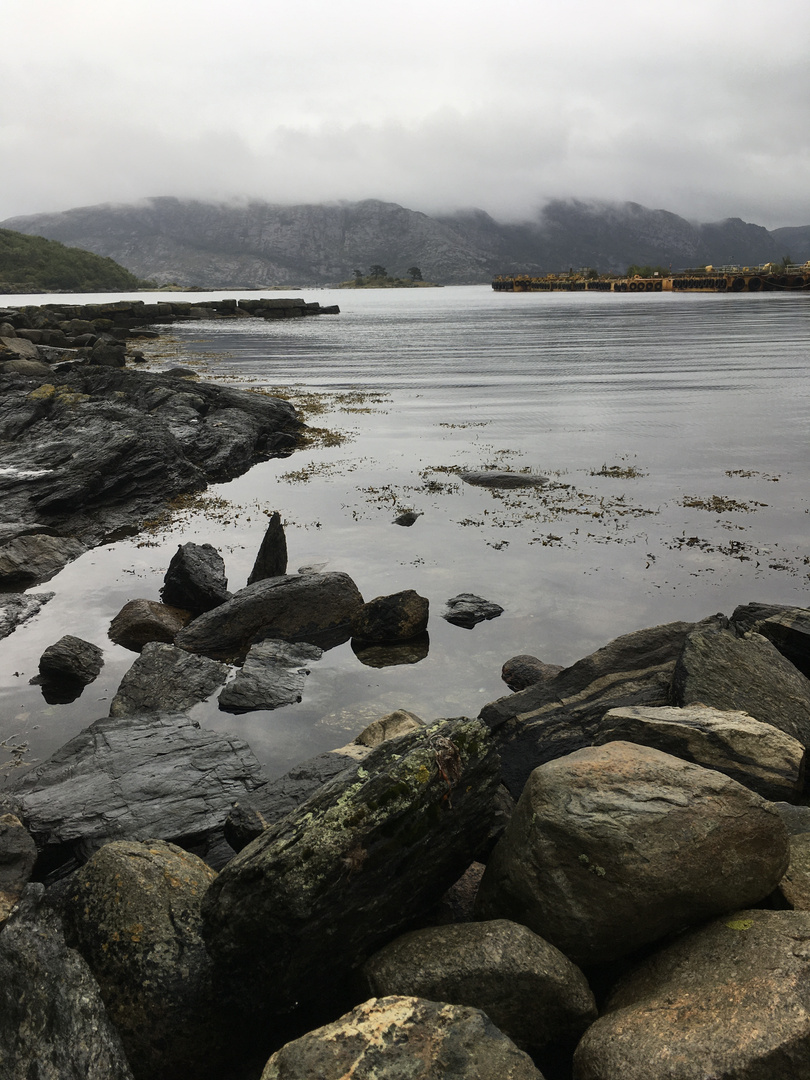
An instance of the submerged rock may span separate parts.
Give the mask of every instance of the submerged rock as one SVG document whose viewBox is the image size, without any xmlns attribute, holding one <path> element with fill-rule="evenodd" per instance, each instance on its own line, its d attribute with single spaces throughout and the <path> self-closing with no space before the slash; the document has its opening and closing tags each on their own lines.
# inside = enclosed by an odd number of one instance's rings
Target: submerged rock
<svg viewBox="0 0 810 1080">
<path fill-rule="evenodd" d="M 226 685 L 219 696 L 219 708 L 230 713 L 241 713 L 257 710 L 271 710 L 301 701 L 305 681 L 309 673 L 308 665 L 318 661 L 322 655 L 322 650 L 316 646 L 303 643 L 292 644 L 282 641 L 269 640 L 251 647 L 241 669 L 237 671 L 235 679 Z"/>
<path fill-rule="evenodd" d="M 470 629 L 480 622 L 498 617 L 504 610 L 501 606 L 470 593 L 462 593 L 446 601 L 446 608 L 441 617 L 455 625 Z"/>
<path fill-rule="evenodd" d="M 458 474 L 461 480 L 471 485 L 493 488 L 508 488 L 543 487 L 549 483 L 549 478 L 541 475 L 526 473 L 518 473 L 507 471 L 486 470 L 482 471 L 463 471 Z"/>
</svg>

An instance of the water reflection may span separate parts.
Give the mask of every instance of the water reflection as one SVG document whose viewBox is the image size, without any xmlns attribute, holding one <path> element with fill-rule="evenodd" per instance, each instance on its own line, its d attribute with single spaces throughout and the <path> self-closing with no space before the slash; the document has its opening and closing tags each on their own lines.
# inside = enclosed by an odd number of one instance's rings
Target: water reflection
<svg viewBox="0 0 810 1080">
<path fill-rule="evenodd" d="M 357 639 L 352 640 L 351 647 L 354 654 L 361 663 L 368 667 L 381 668 L 417 664 L 428 656 L 430 644 L 429 634 L 426 632 L 408 641 L 394 644 L 369 644 Z"/>
</svg>

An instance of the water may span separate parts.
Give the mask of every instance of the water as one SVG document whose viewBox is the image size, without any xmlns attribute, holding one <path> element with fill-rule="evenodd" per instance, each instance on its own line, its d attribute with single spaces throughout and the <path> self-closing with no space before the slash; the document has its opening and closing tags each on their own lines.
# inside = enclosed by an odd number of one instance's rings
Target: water
<svg viewBox="0 0 810 1080">
<path fill-rule="evenodd" d="M 282 322 L 196 323 L 169 329 L 150 351 L 150 368 L 189 362 L 205 377 L 290 394 L 308 409 L 307 422 L 347 436 L 341 445 L 316 445 L 209 490 L 215 501 L 158 532 L 91 551 L 42 588 L 58 593 L 40 615 L 0 644 L 0 738 L 29 745 L 25 761 L 40 760 L 88 723 L 104 714 L 133 655 L 108 642 L 106 627 L 125 601 L 138 596 L 157 599 L 165 568 L 180 541 L 213 542 L 225 556 L 231 590 L 246 583 L 269 513 L 278 509 L 286 525 L 291 570 L 311 563 L 350 573 L 367 599 L 412 587 L 431 601 L 430 652 L 419 662 L 376 668 L 362 664 L 347 642 L 314 664 L 300 705 L 236 717 L 218 711 L 215 699 L 191 711 L 202 724 L 242 735 L 274 775 L 312 753 L 339 746 L 387 710 L 407 708 L 424 718 L 476 714 L 484 703 L 507 692 L 499 671 L 507 658 L 521 652 L 566 665 L 625 631 L 676 619 L 693 620 L 752 600 L 808 606 L 810 555 L 806 546 L 810 309 L 802 296 L 502 294 L 481 287 L 385 291 L 304 290 L 306 299 L 341 304 L 342 315 Z M 105 647 L 103 674 L 70 706 L 49 706 L 28 682 L 44 647 L 71 632 Z M 544 491 L 493 491 L 462 484 L 456 471 L 491 467 L 542 473 L 552 481 Z M 448 598 L 469 591 L 504 606 L 504 615 L 466 631 L 439 617 Z M 403 507 L 423 513 L 411 529 L 391 524 Z"/>
</svg>

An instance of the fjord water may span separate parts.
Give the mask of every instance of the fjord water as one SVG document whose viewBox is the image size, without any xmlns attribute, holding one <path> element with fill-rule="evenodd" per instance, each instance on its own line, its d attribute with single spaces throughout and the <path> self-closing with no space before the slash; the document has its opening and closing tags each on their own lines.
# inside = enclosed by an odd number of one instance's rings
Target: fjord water
<svg viewBox="0 0 810 1080">
<path fill-rule="evenodd" d="M 695 620 L 752 600 L 807 606 L 809 578 L 807 463 L 810 404 L 810 296 L 500 294 L 483 287 L 364 291 L 304 290 L 305 299 L 341 305 L 341 315 L 283 321 L 197 322 L 161 329 L 161 340 L 146 347 L 149 369 L 189 362 L 201 376 L 291 396 L 307 408 L 307 423 L 344 435 L 254 467 L 242 478 L 210 490 L 207 504 L 180 514 L 162 530 L 89 552 L 38 591 L 57 592 L 38 617 L 0 644 L 1 737 L 30 743 L 25 760 L 40 759 L 108 709 L 122 674 L 134 658 L 105 637 L 109 622 L 128 598 L 157 598 L 165 569 L 179 542 L 210 542 L 222 550 L 232 591 L 245 584 L 270 511 L 279 510 L 286 526 L 291 571 L 312 564 L 350 573 L 366 599 L 411 588 L 430 599 L 429 649 L 378 668 L 363 662 L 346 642 L 313 664 L 301 704 L 237 717 L 218 711 L 215 699 L 191 710 L 200 723 L 245 737 L 273 775 L 312 753 L 342 745 L 372 719 L 398 707 L 424 718 L 476 714 L 484 703 L 508 691 L 499 676 L 503 661 L 521 652 L 566 665 L 621 633 L 675 619 Z M 72 705 L 49 706 L 29 683 L 42 650 L 64 633 L 75 633 L 105 647 L 103 675 Z M 457 471 L 494 468 L 540 473 L 551 479 L 543 490 L 487 490 L 462 483 Z M 448 597 L 473 592 L 504 607 L 504 615 L 467 631 L 439 617 Z M 392 523 L 399 509 L 421 513 L 410 529 Z"/>
</svg>

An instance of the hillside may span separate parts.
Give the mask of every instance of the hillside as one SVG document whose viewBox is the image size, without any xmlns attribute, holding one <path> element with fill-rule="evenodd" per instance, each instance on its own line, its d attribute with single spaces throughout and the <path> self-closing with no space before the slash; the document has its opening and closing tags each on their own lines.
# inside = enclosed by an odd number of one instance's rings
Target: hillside
<svg viewBox="0 0 810 1080">
<path fill-rule="evenodd" d="M 653 210 L 637 204 L 555 199 L 532 220 L 516 224 L 501 224 L 483 211 L 473 210 L 433 217 L 382 201 L 284 206 L 260 201 L 218 203 L 159 196 L 131 205 L 101 205 L 10 219 L 0 224 L 27 234 L 43 236 L 112 258 L 138 276 L 185 286 L 246 288 L 339 283 L 378 263 L 395 276 L 404 276 L 411 265 L 418 265 L 426 279 L 443 284 L 484 283 L 497 274 L 554 272 L 584 266 L 621 273 L 632 263 L 671 266 L 675 269 L 704 264 L 755 263 L 779 259 L 789 251 L 793 259 L 806 260 L 810 226 L 770 231 L 735 217 L 711 224 L 695 224 L 665 210 Z"/>
<path fill-rule="evenodd" d="M 110 258 L 35 235 L 25 235 L 19 232 L 0 228 L 0 293 L 17 293 L 63 291 L 76 292 L 110 292 L 137 288 L 144 283 Z"/>
</svg>

